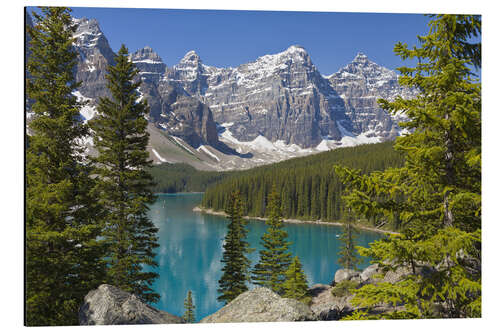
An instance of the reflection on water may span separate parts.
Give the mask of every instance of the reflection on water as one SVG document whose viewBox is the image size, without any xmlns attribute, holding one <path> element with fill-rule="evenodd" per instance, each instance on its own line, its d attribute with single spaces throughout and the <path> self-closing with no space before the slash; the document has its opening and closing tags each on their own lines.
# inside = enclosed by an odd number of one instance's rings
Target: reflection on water
<svg viewBox="0 0 500 333">
<path fill-rule="evenodd" d="M 150 216 L 155 225 L 159 228 L 159 245 L 156 260 L 160 267 L 154 268 L 160 275 L 153 288 L 161 295 L 160 301 L 153 306 L 170 313 L 181 316 L 184 311 L 183 303 L 188 290 L 192 290 L 197 321 L 216 311 L 224 304 L 217 301 L 218 280 L 221 276 L 222 243 L 226 233 L 227 219 L 221 216 L 205 215 L 191 210 L 201 202 L 202 194 L 161 194 L 151 207 Z M 310 285 L 317 283 L 330 283 L 336 270 L 340 267 L 337 262 L 337 254 L 340 245 L 338 237 L 342 228 L 333 226 L 302 224 L 284 224 L 292 243 L 291 250 L 293 256 L 298 255 L 302 263 Z M 267 227 L 263 221 L 251 220 L 248 224 L 248 240 L 252 248 L 257 248 L 250 256 L 253 264 L 257 263 L 261 237 Z M 362 232 L 358 238 L 359 245 L 366 245 L 377 238 L 381 235 L 371 232 Z M 361 267 L 368 266 L 365 262 Z"/>
</svg>

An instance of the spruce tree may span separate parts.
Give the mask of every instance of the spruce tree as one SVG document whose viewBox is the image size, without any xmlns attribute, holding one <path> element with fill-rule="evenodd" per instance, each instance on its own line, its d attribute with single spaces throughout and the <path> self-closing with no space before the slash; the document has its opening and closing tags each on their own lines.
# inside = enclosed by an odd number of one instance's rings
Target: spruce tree
<svg viewBox="0 0 500 333">
<path fill-rule="evenodd" d="M 88 194 L 92 185 L 88 161 L 83 157 L 84 149 L 80 142 L 88 132 L 87 127 L 79 121 L 79 108 L 83 105 L 71 94 L 80 85 L 75 81 L 74 70 L 78 58 L 72 47 L 74 27 L 68 9 L 63 7 L 40 7 L 40 14 L 33 12 L 34 26 L 26 28 L 31 39 L 29 44 L 30 54 L 27 63 L 28 78 L 26 84 L 27 97 L 31 103 L 31 110 L 35 115 L 29 125 L 29 144 L 26 150 L 26 282 L 25 286 L 26 308 L 25 323 L 30 326 L 78 325 L 78 308 L 86 294 L 103 282 L 104 266 L 101 260 L 103 255 L 101 243 L 97 241 L 101 229 L 96 220 L 98 208 Z"/>
<path fill-rule="evenodd" d="M 218 291 L 221 295 L 217 299 L 227 304 L 240 294 L 248 290 L 246 283 L 249 279 L 249 272 L 250 262 L 246 255 L 252 252 L 246 239 L 247 235 L 246 223 L 243 217 L 243 204 L 241 200 L 240 193 L 236 191 L 232 193 L 227 207 L 226 212 L 230 221 L 223 246 L 224 250 L 221 262 L 225 265 L 222 269 L 223 274 L 219 281 L 219 287 Z"/>
<path fill-rule="evenodd" d="M 286 279 L 285 274 L 291 262 L 291 255 L 287 247 L 291 244 L 286 240 L 288 236 L 287 232 L 283 228 L 283 223 L 281 213 L 281 208 L 279 194 L 274 186 L 269 196 L 269 203 L 266 209 L 270 212 L 266 223 L 269 227 L 263 235 L 261 239 L 261 244 L 265 248 L 259 251 L 260 259 L 252 271 L 252 277 L 253 283 L 268 288 L 281 295 L 283 294 L 283 283 Z"/>
<path fill-rule="evenodd" d="M 151 286 L 158 274 L 154 272 L 142 270 L 144 266 L 157 266 L 154 257 L 154 250 L 157 246 L 157 229 L 148 217 L 148 205 L 154 202 L 154 196 L 150 189 L 153 184 L 151 175 L 146 171 L 151 165 L 146 149 L 149 138 L 145 116 L 149 110 L 146 101 L 137 102 L 140 81 L 135 81 L 138 71 L 128 59 L 128 50 L 123 44 L 115 58 L 116 65 L 108 67 L 107 86 L 111 94 L 111 98 L 101 98 L 97 106 L 98 116 L 89 122 L 93 133 L 94 143 L 99 155 L 95 156 L 96 167 L 94 172 L 99 178 L 92 192 L 97 201 L 104 207 L 106 213 L 101 217 L 104 224 L 103 237 L 108 249 L 106 260 L 108 265 L 107 278 L 109 283 L 121 289 L 134 294 L 147 302 L 156 302 L 160 296 L 152 290 Z"/>
<path fill-rule="evenodd" d="M 195 314 L 194 312 L 195 306 L 193 302 L 191 289 L 189 290 L 185 299 L 184 304 L 185 312 L 182 318 L 184 319 L 186 323 L 194 323 L 195 321 Z"/>
<path fill-rule="evenodd" d="M 295 256 L 287 271 L 285 273 L 286 279 L 283 285 L 284 290 L 283 297 L 288 298 L 292 298 L 308 304 L 310 303 L 311 299 L 308 293 L 308 289 L 307 280 L 298 256 Z"/>
<path fill-rule="evenodd" d="M 343 231 L 341 237 L 340 235 L 341 247 L 339 253 L 338 263 L 345 269 L 357 270 L 357 264 L 361 263 L 361 258 L 356 256 L 355 240 L 358 233 L 360 232 L 353 227 L 353 220 L 350 211 L 347 215 L 347 221 L 343 225 Z"/>
<path fill-rule="evenodd" d="M 387 220 L 397 221 L 402 226 L 402 235 L 376 241 L 368 248 L 359 248 L 361 255 L 370 256 L 385 269 L 394 270 L 400 267 L 409 267 L 412 273 L 399 282 L 392 284 L 386 282 L 375 285 L 367 285 L 357 290 L 352 303 L 359 306 L 369 308 L 379 303 L 404 304 L 404 309 L 380 316 L 391 318 L 477 317 L 481 315 L 481 85 L 472 72 L 473 67 L 480 67 L 481 51 L 481 20 L 479 16 L 457 15 L 432 16 L 428 35 L 418 37 L 420 45 L 409 49 L 406 44 L 398 43 L 394 51 L 403 58 L 419 59 L 415 67 L 401 67 L 400 84 L 418 88 L 421 93 L 416 98 L 408 100 L 399 97 L 392 102 L 381 100 L 381 106 L 392 113 L 405 112 L 409 120 L 399 124 L 410 132 L 396 140 L 395 148 L 404 154 L 406 164 L 402 167 L 362 176 L 359 170 L 337 167 L 336 171 L 347 185 L 348 193 L 346 197 L 349 206 L 366 217 L 381 216 Z M 357 319 L 370 317 L 362 311 L 350 318 Z M 424 266 L 430 267 L 428 274 L 417 274 Z"/>
</svg>

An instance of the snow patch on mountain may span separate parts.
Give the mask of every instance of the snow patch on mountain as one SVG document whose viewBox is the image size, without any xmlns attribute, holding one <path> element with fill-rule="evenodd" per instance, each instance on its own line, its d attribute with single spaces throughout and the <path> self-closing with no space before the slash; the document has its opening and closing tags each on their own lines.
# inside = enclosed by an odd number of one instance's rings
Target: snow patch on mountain
<svg viewBox="0 0 500 333">
<path fill-rule="evenodd" d="M 177 144 L 178 144 L 190 153 L 193 154 L 193 153 L 189 145 L 186 143 L 181 138 L 171 135 L 173 136 L 169 136 L 174 139 Z"/>
<path fill-rule="evenodd" d="M 155 156 L 162 162 L 164 163 L 168 163 L 169 162 L 165 159 L 153 148 L 152 151 Z"/>
<path fill-rule="evenodd" d="M 82 107 L 81 106 L 80 113 L 84 120 L 84 123 L 87 123 L 87 121 L 92 119 L 96 114 L 97 112 L 96 107 L 89 103 L 93 100 L 90 98 L 88 98 L 82 95 L 80 91 L 73 91 L 72 94 L 76 97 L 78 102 L 86 102 L 87 104 Z"/>
<path fill-rule="evenodd" d="M 219 157 L 218 157 L 208 149 L 205 145 L 201 145 L 197 150 L 198 152 L 202 151 L 219 162 L 221 162 L 220 161 Z"/>
</svg>

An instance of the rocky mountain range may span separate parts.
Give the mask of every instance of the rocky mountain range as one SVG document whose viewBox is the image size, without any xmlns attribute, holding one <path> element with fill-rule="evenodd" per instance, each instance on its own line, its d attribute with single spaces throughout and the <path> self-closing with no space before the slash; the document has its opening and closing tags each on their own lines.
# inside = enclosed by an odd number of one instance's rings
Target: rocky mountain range
<svg viewBox="0 0 500 333">
<path fill-rule="evenodd" d="M 412 97 L 416 92 L 398 86 L 396 73 L 369 60 L 365 54 L 358 53 L 353 61 L 332 75 L 322 76 L 303 47 L 293 45 L 279 54 L 265 55 L 252 62 L 233 68 L 221 68 L 205 65 L 196 51 L 189 51 L 178 64 L 168 68 L 159 55 L 147 46 L 130 54 L 130 59 L 140 71 L 139 99 L 146 98 L 150 107 L 149 122 L 151 158 L 160 163 L 186 162 L 200 169 L 222 170 L 247 168 L 344 146 L 394 139 L 401 131 L 397 124 L 405 115 L 392 116 L 377 106 L 377 98 Z M 77 25 L 74 46 L 78 54 L 78 64 L 75 70 L 77 80 L 83 82 L 75 96 L 90 103 L 80 111 L 85 121 L 96 115 L 96 104 L 100 96 L 108 96 L 105 77 L 107 66 L 114 64 L 114 53 L 95 19 L 80 18 L 72 21 Z M 31 24 L 31 18 L 27 17 L 27 24 Z"/>
</svg>

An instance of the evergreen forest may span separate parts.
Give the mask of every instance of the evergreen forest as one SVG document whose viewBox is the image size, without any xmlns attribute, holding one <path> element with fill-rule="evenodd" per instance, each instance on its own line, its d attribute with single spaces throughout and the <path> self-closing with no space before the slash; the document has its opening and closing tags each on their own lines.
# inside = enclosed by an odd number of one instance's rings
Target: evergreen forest
<svg viewBox="0 0 500 333">
<path fill-rule="evenodd" d="M 234 174 L 238 174 L 238 171 L 227 171 L 223 172 L 215 171 L 210 171 L 196 170 L 193 166 L 183 163 L 173 164 L 163 163 L 163 164 L 152 166 L 149 171 L 153 178 L 155 183 L 151 188 L 152 191 L 156 193 L 169 193 L 192 192 L 204 192 L 209 186 L 218 182 Z"/>
<path fill-rule="evenodd" d="M 282 217 L 309 220 L 337 221 L 345 219 L 346 215 L 342 199 L 342 194 L 344 187 L 334 169 L 334 165 L 339 164 L 349 167 L 359 169 L 363 173 L 394 167 L 401 166 L 403 162 L 402 154 L 393 150 L 393 141 L 376 144 L 356 146 L 357 147 L 342 148 L 305 157 L 297 158 L 236 173 L 213 185 L 208 187 L 203 197 L 202 206 L 219 211 L 224 210 L 230 198 L 229 194 L 238 189 L 245 204 L 244 211 L 245 215 L 260 217 L 266 216 L 267 199 L 274 184 L 281 198 Z"/>
</svg>

